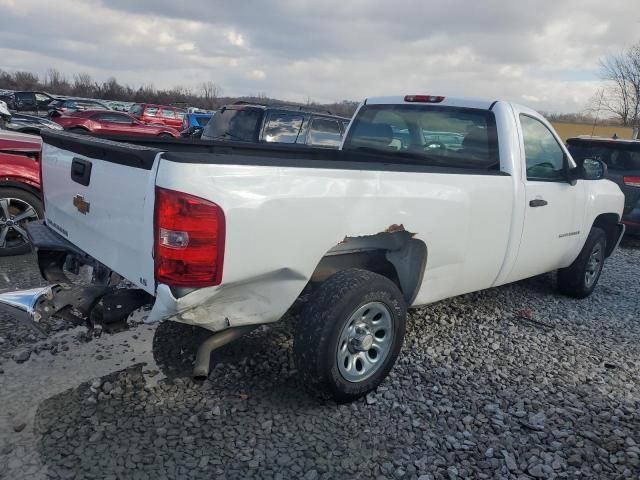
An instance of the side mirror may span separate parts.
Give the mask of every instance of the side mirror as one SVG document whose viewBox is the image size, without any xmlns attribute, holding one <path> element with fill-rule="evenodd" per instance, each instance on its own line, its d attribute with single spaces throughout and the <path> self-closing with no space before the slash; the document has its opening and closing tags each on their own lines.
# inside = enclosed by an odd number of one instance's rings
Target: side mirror
<svg viewBox="0 0 640 480">
<path fill-rule="evenodd" d="M 598 180 L 603 179 L 607 177 L 608 170 L 607 166 L 603 161 L 589 158 L 583 160 L 582 165 L 582 178 L 585 180 Z"/>
</svg>

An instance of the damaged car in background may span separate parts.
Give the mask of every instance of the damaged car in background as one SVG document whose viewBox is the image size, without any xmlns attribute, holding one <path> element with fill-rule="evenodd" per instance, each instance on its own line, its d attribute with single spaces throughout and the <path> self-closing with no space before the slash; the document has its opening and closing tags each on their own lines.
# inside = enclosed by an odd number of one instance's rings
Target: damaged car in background
<svg viewBox="0 0 640 480">
<path fill-rule="evenodd" d="M 294 337 L 294 357 L 303 383 L 316 393 L 345 403 L 374 390 L 390 371 L 402 347 L 408 308 L 558 270 L 558 291 L 580 299 L 593 293 L 606 260 L 613 253 L 625 229 L 620 222 L 625 200 L 618 186 L 606 179 L 607 166 L 597 160 L 586 160 L 578 167 L 548 122 L 538 112 L 503 100 L 474 100 L 428 95 L 409 95 L 402 97 L 369 98 L 360 105 L 338 150 L 236 142 L 182 142 L 145 139 L 129 143 L 50 131 L 43 132 L 42 175 L 45 205 L 45 220 L 28 224 L 43 276 L 51 283 L 49 287 L 0 295 L 0 305 L 28 323 L 73 310 L 85 321 L 100 322 L 112 315 L 113 305 L 121 305 L 118 314 L 122 318 L 146 301 L 153 304 L 147 322 L 172 321 L 203 327 L 213 334 L 199 349 L 193 375 L 202 379 L 209 374 L 210 351 L 264 324 L 278 321 L 304 291 L 307 295 Z M 73 285 L 64 271 L 71 265 L 93 267 L 94 284 Z M 114 289 L 120 277 L 130 281 L 131 289 Z"/>
</svg>

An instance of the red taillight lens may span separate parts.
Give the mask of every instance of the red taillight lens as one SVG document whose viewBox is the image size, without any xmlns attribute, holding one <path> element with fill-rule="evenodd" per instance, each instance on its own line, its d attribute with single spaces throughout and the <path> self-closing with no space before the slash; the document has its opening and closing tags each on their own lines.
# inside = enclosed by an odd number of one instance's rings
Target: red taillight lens
<svg viewBox="0 0 640 480">
<path fill-rule="evenodd" d="M 156 282 L 178 287 L 201 287 L 221 284 L 225 241 L 225 222 L 223 210 L 214 203 L 191 195 L 167 189 L 156 187 L 155 212 L 155 272 Z"/>
<path fill-rule="evenodd" d="M 418 95 L 407 95 L 403 98 L 405 102 L 430 103 L 438 103 L 442 102 L 446 97 L 442 96 Z"/>
<path fill-rule="evenodd" d="M 623 176 L 623 181 L 626 186 L 639 187 L 640 187 L 640 176 Z"/>
</svg>

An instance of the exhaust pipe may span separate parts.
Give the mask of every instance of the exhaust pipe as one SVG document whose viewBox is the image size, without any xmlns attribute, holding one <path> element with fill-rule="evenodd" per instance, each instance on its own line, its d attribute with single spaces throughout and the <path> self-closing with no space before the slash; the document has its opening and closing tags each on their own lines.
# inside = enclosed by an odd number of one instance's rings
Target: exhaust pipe
<svg viewBox="0 0 640 480">
<path fill-rule="evenodd" d="M 207 380 L 210 368 L 210 357 L 212 352 L 217 349 L 237 339 L 255 329 L 259 325 L 249 325 L 231 328 L 214 334 L 202 343 L 198 349 L 193 372 L 192 377 L 197 380 Z"/>
</svg>

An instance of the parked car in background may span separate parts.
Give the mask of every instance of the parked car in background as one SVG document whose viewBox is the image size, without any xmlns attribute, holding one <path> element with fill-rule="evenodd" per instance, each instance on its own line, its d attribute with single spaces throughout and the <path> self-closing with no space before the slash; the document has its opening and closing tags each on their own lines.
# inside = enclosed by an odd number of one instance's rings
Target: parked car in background
<svg viewBox="0 0 640 480">
<path fill-rule="evenodd" d="M 567 145 L 575 161 L 581 164 L 586 159 L 592 159 L 604 162 L 608 168 L 608 178 L 618 184 L 625 196 L 625 202 L 622 222 L 626 225 L 628 234 L 640 235 L 640 140 L 627 140 L 584 136 L 586 137 L 576 137 L 567 139 Z"/>
<path fill-rule="evenodd" d="M 124 112 L 128 112 L 130 107 L 132 104 L 127 102 L 109 101 L 103 101 L 104 105 L 105 104 L 112 110 Z"/>
<path fill-rule="evenodd" d="M 0 256 L 4 256 L 27 253 L 31 247 L 25 228 L 28 222 L 43 218 L 43 207 L 40 195 L 40 175 L 39 164 L 42 142 L 41 137 L 2 130 L 0 134 Z"/>
<path fill-rule="evenodd" d="M 12 115 L 9 110 L 7 105 L 6 102 L 0 100 L 0 130 L 5 128 L 5 125 L 10 122 Z"/>
<path fill-rule="evenodd" d="M 110 110 L 108 106 L 100 101 L 87 99 L 75 98 L 65 98 L 63 99 L 57 99 L 51 102 L 48 107 L 48 112 L 47 116 L 51 119 L 55 118 L 63 114 L 88 110 Z"/>
<path fill-rule="evenodd" d="M 557 285 L 561 293 L 581 299 L 593 293 L 607 258 L 614 252 L 625 229 L 619 222 L 625 200 L 617 185 L 605 179 L 606 167 L 598 160 L 586 161 L 578 168 L 550 124 L 537 111 L 496 99 L 475 100 L 426 95 L 370 98 L 361 104 L 338 150 L 245 143 L 166 142 L 163 148 L 144 141 L 128 143 L 70 136 L 64 132 L 45 132 L 42 166 L 47 219 L 29 225 L 44 278 L 64 278 L 65 254 L 76 262 L 109 269 L 101 279 L 115 272 L 129 281 L 130 294 L 156 300 L 146 321 L 175 321 L 207 328 L 215 335 L 202 343 L 195 360 L 194 377 L 208 378 L 211 350 L 263 325 L 278 321 L 303 294 L 307 298 L 293 335 L 293 355 L 302 383 L 312 391 L 341 402 L 353 400 L 376 388 L 390 371 L 402 347 L 409 306 L 418 306 L 558 270 Z M 63 308 L 85 306 L 84 317 L 102 318 L 101 304 L 120 305 L 123 319 L 140 304 L 123 305 L 110 286 L 78 284 L 71 297 L 59 288 L 0 294 L 0 305 L 21 319 L 46 318 Z M 302 127 L 285 116 L 302 114 L 291 110 L 267 111 L 266 134 L 300 137 Z M 463 135 L 461 147 L 453 140 L 437 145 L 424 136 L 424 130 Z M 253 107 L 245 117 L 233 109 L 228 118 L 244 119 L 247 135 L 257 129 L 255 117 L 265 112 Z M 408 130 L 409 144 L 394 136 L 394 131 Z M 310 131 L 314 120 L 339 120 L 310 116 Z"/>
<path fill-rule="evenodd" d="M 173 106 L 168 106 L 153 104 L 135 104 L 130 107 L 129 112 L 132 116 L 144 123 L 148 124 L 163 125 L 169 126 L 180 130 L 183 120 L 186 113 L 185 109 L 180 108 Z"/>
<path fill-rule="evenodd" d="M 18 112 L 33 113 L 33 114 L 45 116 L 47 113 L 48 105 L 57 98 L 45 92 L 37 91 L 14 91 L 0 99 L 6 102 L 10 110 Z"/>
<path fill-rule="evenodd" d="M 203 130 L 214 114 L 214 112 L 210 113 L 191 112 L 187 112 L 184 116 L 181 128 L 181 137 L 200 138 Z"/>
<path fill-rule="evenodd" d="M 220 140 L 259 143 L 294 144 L 326 148 L 339 148 L 344 134 L 349 124 L 350 119 L 315 111 L 296 106 L 270 106 L 240 103 L 226 106 L 220 109 L 204 129 L 201 138 L 205 140 Z"/>
<path fill-rule="evenodd" d="M 66 130 L 77 133 L 85 134 L 90 133 L 96 135 L 119 135 L 142 136 L 153 136 L 169 138 L 180 138 L 180 132 L 173 128 L 162 125 L 149 125 L 145 124 L 128 114 L 123 112 L 96 110 L 88 110 L 84 111 L 79 111 L 56 117 L 55 121 Z"/>
<path fill-rule="evenodd" d="M 62 130 L 62 127 L 56 123 L 43 117 L 18 113 L 14 113 L 11 118 L 10 122 L 6 124 L 5 129 L 23 133 L 39 135 L 42 129 Z"/>
</svg>

